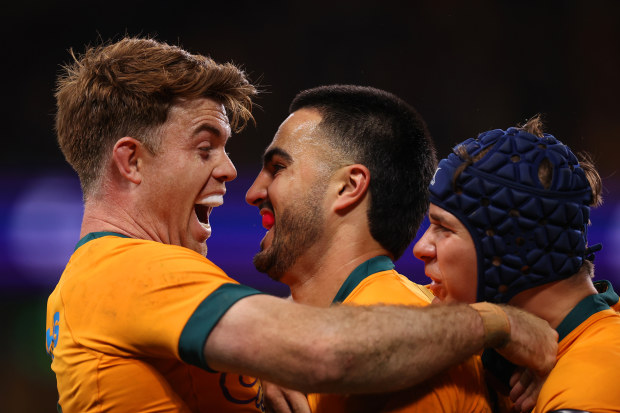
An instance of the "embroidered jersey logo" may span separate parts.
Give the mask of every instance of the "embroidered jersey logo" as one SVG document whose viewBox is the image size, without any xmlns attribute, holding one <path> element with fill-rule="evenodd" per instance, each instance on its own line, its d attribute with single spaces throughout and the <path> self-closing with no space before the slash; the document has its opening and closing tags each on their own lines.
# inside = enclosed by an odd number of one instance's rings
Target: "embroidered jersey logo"
<svg viewBox="0 0 620 413">
<path fill-rule="evenodd" d="M 257 410 L 261 412 L 265 412 L 264 401 L 264 397 L 261 384 L 259 379 L 241 375 L 221 373 L 219 383 L 225 397 L 230 403 L 246 405 L 254 404 Z"/>
<path fill-rule="evenodd" d="M 55 312 L 53 318 L 53 325 L 51 329 L 46 329 L 46 348 L 47 352 L 51 357 L 53 361 L 54 356 L 53 352 L 57 344 L 59 331 L 59 319 L 60 317 L 59 312 Z"/>
<path fill-rule="evenodd" d="M 441 168 L 439 166 L 436 170 L 430 183 L 430 185 L 434 185 L 435 183 L 435 179 L 437 174 Z"/>
</svg>

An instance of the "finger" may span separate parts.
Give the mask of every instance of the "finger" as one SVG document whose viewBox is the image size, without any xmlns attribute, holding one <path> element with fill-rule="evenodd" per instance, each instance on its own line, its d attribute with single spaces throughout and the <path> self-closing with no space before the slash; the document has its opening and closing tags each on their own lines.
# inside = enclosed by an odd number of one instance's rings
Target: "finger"
<svg viewBox="0 0 620 413">
<path fill-rule="evenodd" d="M 526 389 L 527 388 L 523 386 L 521 382 L 518 382 L 511 388 L 509 396 L 511 401 L 515 402 L 525 393 Z"/>
<path fill-rule="evenodd" d="M 525 368 L 521 367 L 517 367 L 511 377 L 510 376 L 509 385 L 510 387 L 514 387 L 517 382 L 520 381 L 521 377 L 525 370 Z"/>
<path fill-rule="evenodd" d="M 528 397 L 522 402 L 521 407 L 521 411 L 524 412 L 529 412 L 534 408 L 536 404 L 537 398 Z"/>
<path fill-rule="evenodd" d="M 268 401 L 266 400 L 266 404 L 268 407 L 270 412 L 277 413 L 294 413 L 287 402 L 283 397 L 279 397 L 275 398 L 271 396 Z"/>
<path fill-rule="evenodd" d="M 527 392 L 530 386 L 534 380 L 534 376 L 529 369 L 518 369 L 513 375 L 510 380 L 511 387 L 510 395 L 510 399 L 514 401 L 518 399 Z"/>
<path fill-rule="evenodd" d="M 534 408 L 539 394 L 545 379 L 535 375 L 536 374 L 529 373 L 531 379 L 525 390 L 521 396 L 516 399 L 515 405 L 519 407 L 523 411 L 529 411 Z"/>
<path fill-rule="evenodd" d="M 266 407 L 269 412 L 278 413 L 291 413 L 293 412 L 290 407 L 281 388 L 273 384 L 264 382 L 263 385 L 263 391 L 265 403 Z"/>
<path fill-rule="evenodd" d="M 528 387 L 525 391 L 515 402 L 515 407 L 519 410 L 517 411 L 526 412 L 530 410 L 534 407 L 536 400 L 531 387 Z"/>
<path fill-rule="evenodd" d="M 296 391 L 290 390 L 285 390 L 285 397 L 291 409 L 294 413 L 311 413 L 307 398 L 304 394 Z"/>
</svg>

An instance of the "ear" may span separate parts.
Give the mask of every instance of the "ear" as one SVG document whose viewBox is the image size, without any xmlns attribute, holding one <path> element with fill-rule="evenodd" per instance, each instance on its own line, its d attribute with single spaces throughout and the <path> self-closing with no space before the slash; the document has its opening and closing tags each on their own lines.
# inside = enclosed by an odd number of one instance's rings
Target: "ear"
<svg viewBox="0 0 620 413">
<path fill-rule="evenodd" d="M 139 184 L 142 179 L 140 172 L 140 153 L 144 148 L 140 142 L 133 138 L 129 137 L 123 137 L 117 141 L 113 149 L 113 162 L 122 177 L 135 184 Z"/>
<path fill-rule="evenodd" d="M 366 166 L 359 164 L 354 164 L 340 169 L 337 174 L 336 181 L 338 192 L 337 198 L 333 204 L 334 211 L 343 211 L 360 202 L 366 195 L 369 189 L 370 179 L 370 172 Z"/>
</svg>

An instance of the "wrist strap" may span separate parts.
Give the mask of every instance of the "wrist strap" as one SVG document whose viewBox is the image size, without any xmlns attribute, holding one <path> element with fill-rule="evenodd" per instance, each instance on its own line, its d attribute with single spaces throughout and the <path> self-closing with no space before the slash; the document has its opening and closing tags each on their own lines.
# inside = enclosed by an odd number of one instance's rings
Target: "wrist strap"
<svg viewBox="0 0 620 413">
<path fill-rule="evenodd" d="M 484 348 L 499 348 L 507 344 L 510 339 L 510 332 L 511 332 L 509 319 L 505 312 L 497 305 L 486 302 L 480 302 L 469 305 L 478 312 L 482 319 L 484 330 Z"/>
</svg>

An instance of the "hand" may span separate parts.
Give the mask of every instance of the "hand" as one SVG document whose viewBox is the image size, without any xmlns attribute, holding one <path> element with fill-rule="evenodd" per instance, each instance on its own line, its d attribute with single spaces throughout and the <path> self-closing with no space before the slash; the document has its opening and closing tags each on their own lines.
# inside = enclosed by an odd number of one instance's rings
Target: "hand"
<svg viewBox="0 0 620 413">
<path fill-rule="evenodd" d="M 511 387 L 510 398 L 513 402 L 515 411 L 528 412 L 534 408 L 539 394 L 546 377 L 542 377 L 537 374 L 533 373 L 528 369 L 519 367 L 512 376 L 509 383 Z"/>
<path fill-rule="evenodd" d="M 266 381 L 261 379 L 261 382 L 265 399 L 266 410 L 270 413 L 311 413 L 306 396 L 302 393 L 297 391 L 288 389 Z"/>
<path fill-rule="evenodd" d="M 556 361 L 558 333 L 551 328 L 547 322 L 522 310 L 510 306 L 502 305 L 501 307 L 505 312 L 509 318 L 511 329 L 510 341 L 505 346 L 495 349 L 507 359 L 515 364 L 527 367 L 534 373 L 540 377 L 546 377 L 554 366 Z"/>
</svg>

